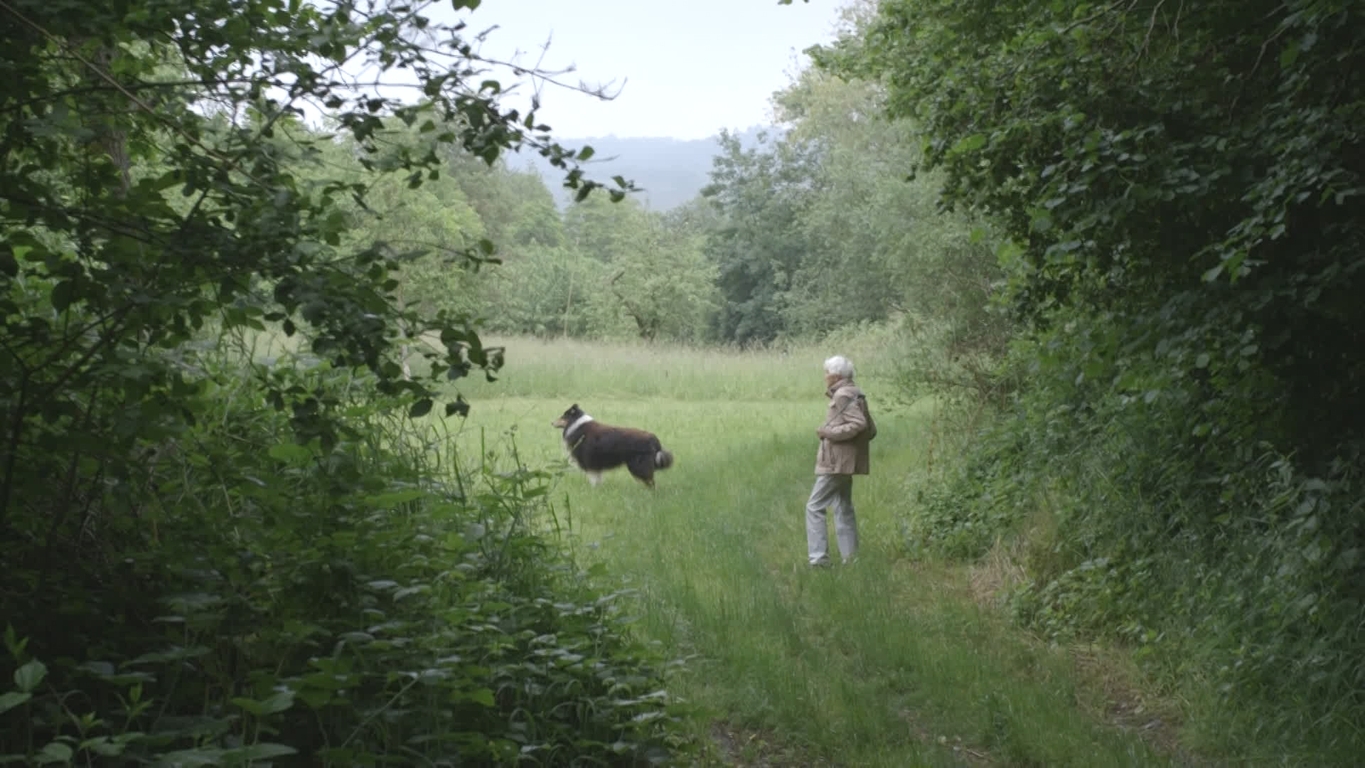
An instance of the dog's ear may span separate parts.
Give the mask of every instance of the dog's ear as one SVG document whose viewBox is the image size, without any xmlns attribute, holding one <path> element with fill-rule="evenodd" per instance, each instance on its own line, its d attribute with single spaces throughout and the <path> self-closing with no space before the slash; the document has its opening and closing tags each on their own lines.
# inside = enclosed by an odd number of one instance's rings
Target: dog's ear
<svg viewBox="0 0 1365 768">
<path fill-rule="evenodd" d="M 575 403 L 573 404 L 572 404 L 569 410 L 575 410 L 579 409 L 579 404 Z"/>
</svg>

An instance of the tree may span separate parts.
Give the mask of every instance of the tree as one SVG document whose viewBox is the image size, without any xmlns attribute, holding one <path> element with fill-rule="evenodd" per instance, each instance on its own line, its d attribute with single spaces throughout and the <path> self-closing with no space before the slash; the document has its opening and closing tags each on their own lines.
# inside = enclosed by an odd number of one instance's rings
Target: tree
<svg viewBox="0 0 1365 768">
<path fill-rule="evenodd" d="M 1365 427 L 1365 306 L 1356 298 L 1365 286 L 1365 169 L 1359 125 L 1365 106 L 1365 6 L 1351 2 L 1233 0 L 1172 6 L 1159 0 L 1105 4 L 884 0 L 864 33 L 813 52 L 820 65 L 839 75 L 886 83 L 888 116 L 908 121 L 924 135 L 924 168 L 943 173 L 945 206 L 989 215 L 1009 241 L 1001 251 L 1012 309 L 1027 326 L 1008 373 L 1026 381 L 1000 441 L 976 457 L 982 494 L 945 505 L 969 521 L 974 508 L 1031 508 L 1030 494 L 1065 487 L 1070 498 L 1048 501 L 1063 522 L 1024 614 L 1063 628 L 1125 633 L 1209 677 L 1248 733 L 1274 733 L 1294 749 L 1359 750 L 1360 701 L 1343 681 L 1359 673 L 1363 526 L 1359 508 Z"/>
<path fill-rule="evenodd" d="M 452 315 L 471 315 L 481 307 L 473 273 L 483 260 L 470 258 L 487 236 L 485 224 L 470 203 L 463 188 L 448 171 L 414 189 L 393 174 L 370 179 L 357 164 L 349 178 L 355 184 L 366 184 L 364 199 L 346 201 L 350 229 L 342 243 L 358 250 L 375 249 L 393 262 L 394 296 L 398 307 L 414 310 L 424 317 L 437 317 L 443 310 Z M 363 151 L 351 141 L 327 141 L 312 166 L 312 173 L 330 174 Z M 380 153 L 410 152 L 422 145 L 426 137 L 391 119 L 376 137 L 387 148 Z"/>
<path fill-rule="evenodd" d="M 813 68 L 803 71 L 788 89 L 774 96 L 781 118 L 793 126 L 785 141 L 802 143 L 819 162 L 814 181 L 815 192 L 798 225 L 811 247 L 795 276 L 783 313 L 788 327 L 797 332 L 820 333 L 857 322 L 881 320 L 894 310 L 947 321 L 956 327 L 961 343 L 973 338 L 979 347 L 990 334 L 981 333 L 993 281 L 999 273 L 990 247 L 972 238 L 976 223 L 966 216 L 937 210 L 938 176 L 929 173 L 907 180 L 906 170 L 921 160 L 919 142 L 910 126 L 884 117 L 885 90 L 879 83 L 844 79 Z"/>
<path fill-rule="evenodd" d="M 384 113 L 433 133 L 433 145 L 455 143 L 491 164 L 506 147 L 532 146 L 568 170 L 574 154 L 554 144 L 533 116 L 498 110 L 495 87 L 469 88 L 480 66 L 456 28 L 432 23 L 419 6 L 294 5 L 280 0 L 148 8 L 135 4 L 77 14 L 69 4 L 18 0 L 5 6 L 4 61 L 10 76 L 0 94 L 0 144 L 5 150 L 0 220 L 9 249 L 0 266 L 9 390 L 5 457 L 11 469 L 32 417 L 61 423 L 90 413 L 81 393 L 96 388 L 112 396 L 104 373 L 130 347 L 151 366 L 137 396 L 171 387 L 175 373 L 143 353 L 185 342 L 213 315 L 229 328 L 281 323 L 288 334 L 305 321 L 313 350 L 341 368 L 368 368 L 382 391 L 410 393 L 416 413 L 429 409 L 436 381 L 497 363 L 469 324 L 451 316 L 425 317 L 396 306 L 393 259 L 372 248 L 346 249 L 341 201 L 365 188 L 343 177 L 301 179 L 272 138 L 306 100 L 325 105 L 360 148 L 360 162 L 369 169 L 402 174 L 413 189 L 436 175 L 439 158 L 432 147 L 402 148 L 376 162 Z M 424 85 L 425 100 L 406 105 L 367 91 L 353 93 L 336 77 L 342 63 L 364 54 L 382 68 L 407 67 Z M 445 350 L 432 353 L 429 382 L 404 381 L 391 357 L 401 336 L 439 335 Z M 154 157 L 163 157 L 163 171 L 130 184 L 129 169 Z M 50 290 L 56 317 L 33 312 L 32 299 Z M 301 136 L 297 152 L 314 156 L 318 139 Z M 570 181 L 584 192 L 596 186 L 569 168 Z M 300 428 L 333 440 L 323 423 Z M 295 396 L 273 391 L 270 396 L 282 407 Z M 248 122 L 224 123 L 219 116 L 248 116 Z M 169 202 L 178 195 L 192 202 L 178 209 Z M 0 526 L 8 510 L 0 499 Z"/>
<path fill-rule="evenodd" d="M 774 340 L 783 330 L 781 311 L 784 293 L 790 289 L 793 277 L 806 255 L 807 247 L 798 224 L 812 192 L 811 157 L 803 146 L 774 141 L 766 134 L 760 136 L 759 147 L 745 150 L 736 136 L 724 131 L 720 138 L 722 153 L 715 158 L 709 186 L 702 192 L 719 213 L 719 224 L 712 232 L 706 249 L 719 268 L 718 285 L 724 303 L 715 323 L 719 338 L 742 343 Z"/>
<path fill-rule="evenodd" d="M 491 249 L 468 194 L 448 178 L 450 153 L 489 165 L 517 146 L 548 156 L 580 192 L 599 188 L 575 169 L 577 154 L 556 145 L 537 119 L 499 106 L 501 89 L 460 29 L 431 19 L 432 3 L 270 0 L 51 2 L 0 0 L 0 355 L 0 610 L 7 681 L 0 699 L 2 761 L 110 764 L 373 763 L 401 753 L 417 762 L 511 766 L 535 751 L 571 762 L 640 763 L 668 751 L 655 701 L 661 679 L 582 584 L 570 584 L 554 546 L 523 525 L 547 490 L 539 473 L 481 474 L 476 500 L 470 468 L 455 466 L 423 417 L 443 398 L 448 416 L 468 409 L 450 382 L 502 361 L 479 337 L 460 266 L 486 262 Z M 529 639 L 548 636 L 594 647 L 595 663 L 546 686 Z M 362 63 L 382 81 L 403 69 L 420 100 L 402 103 L 348 77 L 345 65 Z M 401 351 L 421 338 L 427 367 L 407 375 Z M 328 134 L 305 124 L 305 103 L 330 118 Z M 538 226 L 524 240 L 553 239 L 553 227 Z"/>
<path fill-rule="evenodd" d="M 568 206 L 564 213 L 564 229 L 567 242 L 588 257 L 607 262 L 635 247 L 635 241 L 648 225 L 648 215 L 643 206 L 633 199 L 625 199 L 618 204 L 599 197 L 591 197 L 586 200 Z"/>
<path fill-rule="evenodd" d="M 537 170 L 512 170 L 504 159 L 490 165 L 458 147 L 447 147 L 442 151 L 450 176 L 454 178 L 486 227 L 488 237 L 502 254 L 514 254 L 519 247 L 528 245 L 557 246 L 563 242 L 563 226 L 553 196 Z"/>
<path fill-rule="evenodd" d="M 650 213 L 643 219 L 643 225 L 626 244 L 625 250 L 612 254 L 608 268 L 613 273 L 607 282 L 608 291 L 597 294 L 600 314 L 628 318 L 639 338 L 649 341 L 660 339 L 700 341 L 705 338 L 708 323 L 715 309 L 715 268 L 704 255 L 704 238 L 667 225 L 661 216 Z"/>
<path fill-rule="evenodd" d="M 1329 462 L 1338 444 L 1365 436 L 1365 415 L 1353 403 L 1365 379 L 1357 301 L 1360 272 L 1352 267 L 1362 233 L 1358 208 L 1363 185 L 1352 118 L 1365 84 L 1325 75 L 1365 54 L 1365 43 L 1352 23 L 1362 11 L 1351 4 L 1336 11 L 1317 3 L 1222 2 L 1183 10 L 1178 20 L 1155 3 L 1089 9 L 1065 2 L 1037 15 L 1022 6 L 901 1 L 886 3 L 864 42 L 851 40 L 820 57 L 842 71 L 862 72 L 894 82 L 889 112 L 917 119 L 930 136 L 927 164 L 946 170 L 946 202 L 998 212 L 1026 267 L 1016 272 L 1014 293 L 1020 310 L 1041 318 L 1056 301 L 1087 308 L 1148 313 L 1151 322 L 1180 315 L 1164 335 L 1170 337 L 1209 322 L 1236 337 L 1248 332 L 1259 340 L 1248 354 L 1279 379 L 1278 392 L 1250 396 L 1287 414 L 1285 446 Z M 1205 353 L 1236 367 L 1247 344 L 1205 347 L 1202 341 L 1188 347 L 1186 361 Z"/>
</svg>

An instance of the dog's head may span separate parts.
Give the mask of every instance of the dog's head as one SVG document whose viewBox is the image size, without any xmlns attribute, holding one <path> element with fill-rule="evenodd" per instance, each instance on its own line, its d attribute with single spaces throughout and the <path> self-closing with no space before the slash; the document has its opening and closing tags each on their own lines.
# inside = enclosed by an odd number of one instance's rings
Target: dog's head
<svg viewBox="0 0 1365 768">
<path fill-rule="evenodd" d="M 574 403 L 560 417 L 552 422 L 551 426 L 555 428 L 565 429 L 572 425 L 585 414 L 580 408 L 578 404 Z"/>
</svg>

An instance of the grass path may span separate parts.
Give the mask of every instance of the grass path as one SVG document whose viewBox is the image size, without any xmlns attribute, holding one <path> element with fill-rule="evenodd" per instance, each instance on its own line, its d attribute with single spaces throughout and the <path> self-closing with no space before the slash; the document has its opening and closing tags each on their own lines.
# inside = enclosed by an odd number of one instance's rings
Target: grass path
<svg viewBox="0 0 1365 768">
<path fill-rule="evenodd" d="M 674 654 L 694 657 L 675 687 L 708 715 L 698 726 L 717 740 L 716 762 L 749 765 L 943 766 L 952 765 L 1109 766 L 1170 765 L 1131 733 L 1110 727 L 1077 703 L 1086 699 L 1072 664 L 1060 653 L 1040 647 L 970 599 L 961 569 L 913 563 L 896 557 L 897 518 L 906 505 L 905 469 L 923 460 L 928 428 L 926 413 L 878 413 L 880 434 L 873 446 L 872 475 L 854 482 L 862 545 L 859 563 L 814 571 L 804 563 L 803 501 L 810 489 L 822 400 L 727 400 L 599 399 L 580 403 L 602 421 L 641 426 L 656 431 L 678 458 L 652 494 L 620 470 L 594 489 L 577 473 L 566 473 L 553 493 L 580 557 L 606 566 L 605 587 L 622 585 L 639 590 L 639 631 Z M 482 401 L 465 426 L 461 441 L 495 443 L 498 434 L 513 434 L 523 460 L 533 464 L 561 459 L 557 433 L 548 423 L 569 404 L 558 399 L 507 397 Z"/>
</svg>

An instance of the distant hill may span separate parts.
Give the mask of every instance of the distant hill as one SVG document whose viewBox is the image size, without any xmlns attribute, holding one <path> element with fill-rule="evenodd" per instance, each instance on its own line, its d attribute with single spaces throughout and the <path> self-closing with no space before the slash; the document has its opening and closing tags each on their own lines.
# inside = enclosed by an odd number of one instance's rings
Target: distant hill
<svg viewBox="0 0 1365 768">
<path fill-rule="evenodd" d="M 583 167 L 594 178 L 607 182 L 616 174 L 631 180 L 643 191 L 631 195 L 652 210 L 664 211 L 691 200 L 708 184 L 713 158 L 719 151 L 718 135 L 706 139 L 684 140 L 665 137 L 618 137 L 614 136 L 583 138 L 556 137 L 556 141 L 567 148 L 593 147 L 595 154 Z M 538 155 L 513 154 L 506 157 L 510 168 L 535 168 L 551 189 L 561 208 L 571 200 L 571 192 L 561 187 L 562 173 Z M 778 129 L 755 126 L 738 133 L 744 146 L 756 146 L 761 130 L 777 135 Z"/>
</svg>

